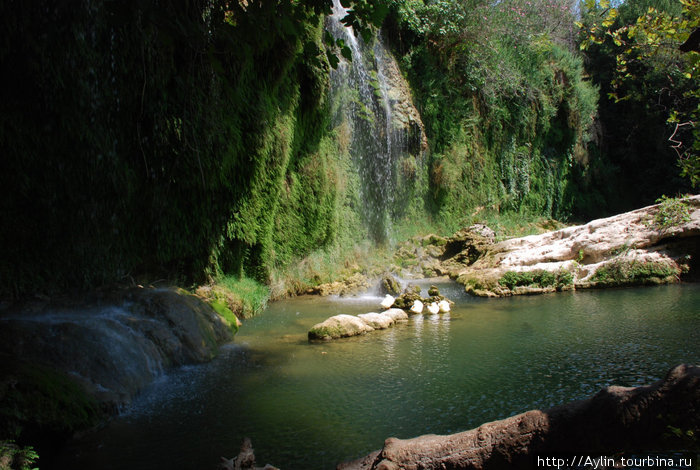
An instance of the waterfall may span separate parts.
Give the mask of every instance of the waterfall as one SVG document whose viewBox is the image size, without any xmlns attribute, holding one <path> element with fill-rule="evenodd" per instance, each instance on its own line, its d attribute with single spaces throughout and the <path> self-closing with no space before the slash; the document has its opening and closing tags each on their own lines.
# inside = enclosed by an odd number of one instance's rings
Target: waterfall
<svg viewBox="0 0 700 470">
<path fill-rule="evenodd" d="M 351 27 L 344 26 L 341 21 L 347 11 L 338 0 L 334 0 L 333 14 L 327 19 L 327 28 L 336 39 L 342 39 L 352 52 L 352 62 L 340 57 L 339 67 L 331 73 L 332 99 L 339 101 L 338 111 L 335 117 L 336 124 L 344 120 L 348 123 L 351 135 L 350 152 L 359 176 L 363 218 L 371 237 L 377 242 L 384 242 L 388 240 L 391 224 L 396 212 L 398 183 L 397 164 L 411 151 L 410 138 L 417 132 L 420 148 L 423 140 L 422 123 L 410 100 L 410 93 L 405 83 L 393 83 L 403 80 L 393 59 L 378 35 L 370 44 L 355 36 Z M 398 91 L 402 86 L 407 91 Z"/>
</svg>

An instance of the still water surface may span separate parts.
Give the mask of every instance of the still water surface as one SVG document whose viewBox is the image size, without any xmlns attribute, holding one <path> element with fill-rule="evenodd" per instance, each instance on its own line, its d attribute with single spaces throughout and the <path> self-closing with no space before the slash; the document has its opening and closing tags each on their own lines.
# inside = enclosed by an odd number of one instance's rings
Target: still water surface
<svg viewBox="0 0 700 470">
<path fill-rule="evenodd" d="M 450 315 L 415 315 L 406 323 L 359 337 L 311 345 L 305 339 L 309 327 L 335 314 L 377 311 L 379 297 L 354 299 L 300 298 L 271 304 L 264 314 L 245 323 L 233 344 L 225 347 L 219 357 L 210 364 L 182 368 L 158 380 L 136 400 L 133 407 L 103 430 L 66 449 L 58 468 L 143 469 L 216 469 L 220 456 L 234 457 L 244 436 L 251 436 L 259 466 L 268 462 L 284 469 L 330 469 L 341 461 L 356 458 L 380 447 L 387 436 L 406 438 L 427 433 L 454 433 L 534 408 L 544 408 L 588 396 L 610 384 L 634 386 L 657 380 L 677 363 L 700 363 L 700 284 L 649 288 L 582 292 L 502 299 L 474 299 L 462 294 L 459 286 L 444 284 L 440 290 L 457 302 Z"/>
</svg>

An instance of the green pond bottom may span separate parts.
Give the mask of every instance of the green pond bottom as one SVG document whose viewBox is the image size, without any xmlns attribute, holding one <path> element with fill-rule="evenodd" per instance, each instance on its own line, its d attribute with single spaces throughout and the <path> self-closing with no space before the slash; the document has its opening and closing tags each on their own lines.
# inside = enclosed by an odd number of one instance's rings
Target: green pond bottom
<svg viewBox="0 0 700 470">
<path fill-rule="evenodd" d="M 210 364 L 182 368 L 163 377 L 143 392 L 130 409 L 103 430 L 69 445 L 56 463 L 56 468 L 144 469 L 215 469 L 221 456 L 236 456 L 243 437 L 251 437 L 259 466 L 269 463 L 284 469 L 327 469 L 381 447 L 386 437 L 406 438 L 428 433 L 444 434 L 457 432 L 532 409 L 542 409 L 590 396 L 607 385 L 639 386 L 661 379 L 671 367 L 681 363 L 700 363 L 700 285 L 676 285 L 651 288 L 604 290 L 501 299 L 477 299 L 464 296 L 456 285 L 443 284 L 441 291 L 457 301 L 451 313 L 443 315 L 418 315 L 390 329 L 327 343 L 308 344 L 305 333 L 314 324 L 339 313 L 357 314 L 377 310 L 380 298 L 299 298 L 271 304 L 263 314 L 245 323 L 233 344 L 224 347 L 220 356 Z"/>
</svg>

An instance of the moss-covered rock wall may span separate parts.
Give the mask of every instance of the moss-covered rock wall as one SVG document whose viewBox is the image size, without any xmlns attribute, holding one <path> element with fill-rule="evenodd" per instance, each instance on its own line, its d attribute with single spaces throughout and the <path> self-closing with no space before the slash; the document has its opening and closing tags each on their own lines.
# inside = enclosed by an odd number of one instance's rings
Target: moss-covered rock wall
<svg viewBox="0 0 700 470">
<path fill-rule="evenodd" d="M 221 270 L 266 279 L 272 266 L 286 262 L 334 239 L 345 200 L 342 183 L 344 170 L 332 161 L 335 152 L 328 125 L 329 68 L 321 38 L 323 15 L 312 8 L 290 3 L 251 2 L 246 5 L 193 0 L 182 5 L 166 1 L 118 2 L 91 0 L 68 5 L 40 1 L 14 8 L 11 3 L 0 8 L 4 32 L 0 58 L 5 70 L 0 98 L 0 143 L 3 155 L 0 175 L 2 226 L 0 230 L 0 288 L 4 295 L 82 288 L 138 277 L 200 280 Z"/>
</svg>

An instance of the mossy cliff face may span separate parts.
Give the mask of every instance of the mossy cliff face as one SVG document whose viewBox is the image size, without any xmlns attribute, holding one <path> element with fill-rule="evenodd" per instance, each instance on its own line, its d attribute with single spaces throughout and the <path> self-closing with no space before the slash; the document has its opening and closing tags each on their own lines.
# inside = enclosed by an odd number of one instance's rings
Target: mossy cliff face
<svg viewBox="0 0 700 470">
<path fill-rule="evenodd" d="M 400 1 L 394 3 L 386 23 L 396 53 L 413 89 L 430 144 L 429 183 L 431 211 L 444 223 L 451 224 L 482 208 L 559 218 L 577 214 L 600 213 L 602 202 L 597 193 L 588 191 L 591 175 L 591 164 L 586 147 L 592 136 L 593 119 L 596 111 L 597 91 L 587 80 L 582 61 L 563 41 L 543 33 L 542 29 L 519 31 L 518 19 L 509 17 L 496 6 L 477 3 L 466 11 L 461 2 L 443 2 L 439 4 Z"/>
<path fill-rule="evenodd" d="M 224 2 L 191 2 L 184 8 L 153 1 L 124 4 L 93 0 L 76 5 L 50 5 L 39 2 L 22 9 L 2 8 L 7 40 L 0 47 L 0 58 L 8 71 L 0 99 L 3 170 L 0 174 L 2 225 L 0 240 L 8 249 L 0 261 L 2 295 L 93 286 L 139 276 L 200 280 L 219 271 L 249 275 L 265 281 L 272 266 L 284 264 L 334 239 L 344 218 L 344 168 L 334 158 L 336 151 L 327 120 L 329 68 L 321 39 L 322 15 L 309 8 L 284 2 L 279 5 L 262 2 L 247 10 Z"/>
</svg>

